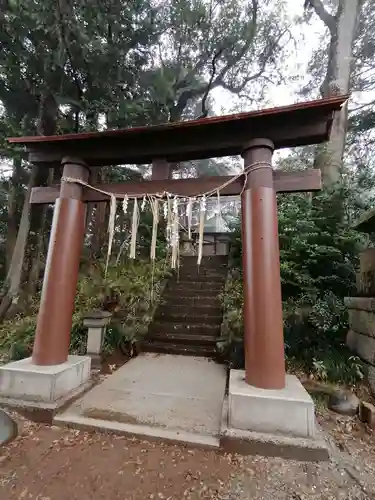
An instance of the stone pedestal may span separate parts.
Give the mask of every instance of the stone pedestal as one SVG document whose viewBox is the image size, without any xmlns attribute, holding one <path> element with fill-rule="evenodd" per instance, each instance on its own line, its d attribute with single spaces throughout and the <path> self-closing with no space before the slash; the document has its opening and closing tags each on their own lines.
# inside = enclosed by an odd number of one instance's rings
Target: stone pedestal
<svg viewBox="0 0 375 500">
<path fill-rule="evenodd" d="M 65 400 L 84 389 L 90 378 L 90 368 L 91 362 L 90 357 L 84 356 L 68 356 L 68 360 L 61 364 L 49 366 L 37 365 L 33 363 L 31 358 L 27 358 L 19 361 L 9 363 L 0 367 L 0 401 L 6 403 L 10 402 L 5 400 L 13 400 L 13 406 L 32 406 L 36 404 L 42 408 L 49 408 L 59 406 L 62 400 Z"/>
<path fill-rule="evenodd" d="M 313 400 L 297 378 L 292 375 L 287 375 L 285 388 L 274 390 L 257 388 L 249 385 L 245 382 L 245 372 L 241 370 L 231 370 L 230 374 L 229 393 L 228 427 L 237 430 L 305 438 L 315 438 L 315 417 Z"/>
<path fill-rule="evenodd" d="M 83 320 L 84 326 L 88 328 L 87 343 L 87 353 L 91 358 L 92 367 L 100 367 L 101 361 L 102 346 L 107 326 L 111 320 L 112 314 L 107 311 L 99 311 L 91 311 L 85 315 Z"/>
</svg>

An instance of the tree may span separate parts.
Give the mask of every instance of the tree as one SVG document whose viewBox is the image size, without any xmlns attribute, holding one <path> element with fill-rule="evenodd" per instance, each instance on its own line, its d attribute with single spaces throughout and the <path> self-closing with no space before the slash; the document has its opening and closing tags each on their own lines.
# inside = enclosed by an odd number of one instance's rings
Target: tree
<svg viewBox="0 0 375 500">
<path fill-rule="evenodd" d="M 141 36 L 141 22 L 149 23 L 146 1 L 143 5 L 143 15 L 139 5 L 134 6 L 138 17 L 135 23 L 129 16 L 129 9 L 122 6 L 122 11 L 113 12 L 114 18 L 104 19 L 100 25 L 106 33 L 108 41 L 99 37 L 104 33 L 99 33 L 97 19 L 107 6 L 91 11 L 84 2 L 37 2 L 33 0 L 6 3 L 1 15 L 0 64 L 2 69 L 0 81 L 0 98 L 4 107 L 3 120 L 10 135 L 27 135 L 34 134 L 51 135 L 63 130 L 76 131 L 87 124 L 91 126 L 98 117 L 97 105 L 98 101 L 106 110 L 111 110 L 114 95 L 125 97 L 125 92 L 116 86 L 112 88 L 110 78 L 121 77 L 124 72 L 131 77 L 130 68 L 142 45 L 148 43 L 148 39 Z M 45 247 L 45 237 L 47 226 L 47 207 L 28 207 L 28 199 L 26 195 L 20 230 L 26 231 L 30 228 L 29 238 L 19 234 L 17 240 L 14 236 L 17 218 L 14 197 L 10 195 L 8 204 L 10 237 L 8 241 L 8 253 L 15 249 L 15 255 L 7 261 L 12 263 L 6 282 L 6 288 L 13 297 L 18 295 L 23 270 L 25 270 L 30 294 L 34 295 L 38 285 Z M 56 170 L 34 167 L 30 179 L 32 183 L 41 185 L 51 182 L 53 172 L 57 181 L 61 169 L 57 166 Z M 15 152 L 7 150 L 14 159 L 13 192 L 24 170 L 25 165 Z M 112 45 L 125 34 L 126 45 L 122 45 L 123 52 L 110 50 Z M 118 25 L 126 21 L 128 29 L 123 31 Z M 14 256 L 22 257 L 22 262 L 15 262 Z M 84 96 L 89 96 L 89 107 Z M 103 71 L 102 75 L 95 74 L 98 70 Z M 19 248 L 20 241 L 24 246 L 23 250 Z M 81 29 L 82 24 L 86 26 L 86 31 Z M 140 67 L 146 60 L 141 58 Z M 124 57 L 124 50 L 129 57 Z"/>
<path fill-rule="evenodd" d="M 212 89 L 220 87 L 238 95 L 248 93 L 255 81 L 261 85 L 275 77 L 278 57 L 289 38 L 288 26 L 284 17 L 284 1 L 240 2 L 233 0 L 198 0 L 173 0 L 164 3 L 156 15 L 165 30 L 155 49 L 152 68 L 144 76 L 143 81 L 149 88 L 151 99 L 157 109 L 161 110 L 161 120 L 178 121 L 189 108 L 189 104 L 200 101 L 200 109 L 193 117 L 205 117 L 210 113 L 208 97 Z"/>
<path fill-rule="evenodd" d="M 373 93 L 375 89 L 375 41 L 374 37 L 375 27 L 375 8 L 374 3 L 370 0 L 364 1 L 357 31 L 357 35 L 354 46 L 354 67 L 352 79 L 352 88 L 354 93 L 352 109 L 349 119 L 349 139 L 351 143 L 355 142 L 360 136 L 362 142 L 369 144 L 373 144 L 375 140 L 374 132 L 375 126 L 375 116 L 374 109 L 375 101 Z M 366 160 L 371 161 L 371 157 L 369 155 Z"/>
<path fill-rule="evenodd" d="M 327 97 L 348 94 L 351 87 L 351 79 L 353 68 L 353 52 L 363 0 L 340 0 L 332 5 L 332 1 L 324 4 L 322 0 L 305 0 L 305 8 L 312 9 L 324 24 L 329 34 L 329 41 L 327 50 L 325 75 L 320 87 L 321 97 Z M 348 107 L 346 103 L 340 112 L 335 115 L 333 122 L 330 140 L 324 148 L 319 148 L 315 163 L 317 167 L 321 169 L 325 186 L 332 186 L 340 181 L 342 172 L 342 162 L 345 146 L 348 116 Z"/>
<path fill-rule="evenodd" d="M 100 127 L 127 127 L 202 116 L 210 112 L 211 90 L 219 86 L 237 93 L 246 92 L 253 83 L 270 77 L 269 69 L 277 68 L 276 59 L 288 36 L 287 26 L 282 17 L 283 2 L 266 1 L 259 5 L 257 0 L 239 3 L 233 0 L 169 0 L 161 3 L 155 0 L 129 2 L 110 0 L 105 1 L 63 0 L 53 1 L 21 0 L 4 3 L 0 16 L 0 100 L 4 108 L 1 120 L 5 135 L 52 134 L 85 130 L 96 130 Z M 24 271 L 23 279 L 27 282 L 30 294 L 34 295 L 42 269 L 51 214 L 46 207 L 28 206 L 26 193 L 36 184 L 42 185 L 58 181 L 61 171 L 59 165 L 49 171 L 35 167 L 31 170 L 19 152 L 4 145 L 4 155 L 14 166 L 8 201 L 9 222 L 8 263 L 15 262 L 12 250 L 25 258 L 8 277 L 7 284 L 14 291 L 19 289 L 19 270 Z M 101 235 L 105 233 L 107 209 L 103 206 L 90 207 L 89 231 L 95 234 L 90 240 L 93 248 L 102 249 Z M 187 168 L 199 175 L 203 172 L 225 172 L 226 164 L 221 162 L 202 162 Z M 127 169 L 96 171 L 98 177 L 110 182 L 113 176 L 127 178 Z M 20 233 L 16 244 L 15 230 L 20 223 L 20 228 L 30 228 L 29 239 Z M 25 248 L 19 251 L 19 242 L 24 242 Z"/>
</svg>

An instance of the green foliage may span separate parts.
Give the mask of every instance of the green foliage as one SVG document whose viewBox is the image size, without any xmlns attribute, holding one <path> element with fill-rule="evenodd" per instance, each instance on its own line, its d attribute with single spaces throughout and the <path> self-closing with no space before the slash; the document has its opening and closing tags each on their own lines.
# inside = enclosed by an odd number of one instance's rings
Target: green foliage
<svg viewBox="0 0 375 500">
<path fill-rule="evenodd" d="M 36 325 L 36 315 L 33 314 L 29 316 L 19 316 L 3 323 L 0 329 L 0 360 L 18 360 L 30 355 L 32 348 Z"/>
<path fill-rule="evenodd" d="M 360 244 L 360 235 L 351 229 L 343 216 L 347 194 L 342 188 L 333 192 L 324 192 L 313 197 L 302 195 L 282 195 L 279 199 L 278 215 L 279 219 L 280 262 L 283 301 L 285 345 L 287 359 L 291 369 L 296 368 L 302 369 L 314 376 L 336 382 L 354 383 L 363 376 L 362 364 L 357 358 L 352 356 L 345 344 L 345 336 L 348 330 L 347 311 L 342 299 L 355 291 L 355 271 Z M 243 333 L 242 314 L 242 279 L 239 271 L 228 283 L 222 298 L 224 310 L 224 326 L 223 333 L 225 338 L 221 340 L 221 347 L 230 344 Z M 232 234 L 234 266 L 239 268 L 242 249 L 239 220 Z"/>
<path fill-rule="evenodd" d="M 231 344 L 242 339 L 243 335 L 243 324 L 241 311 L 243 303 L 242 282 L 239 278 L 239 273 L 232 274 L 227 280 L 224 291 L 221 295 L 221 299 L 223 310 L 223 321 L 221 331 L 221 337 L 217 343 L 217 347 L 219 351 L 223 352 L 227 351 Z"/>
<path fill-rule="evenodd" d="M 316 299 L 312 296 L 305 295 L 284 302 L 284 324 L 285 344 L 288 366 L 292 369 L 301 369 L 321 380 L 350 384 L 354 384 L 363 378 L 364 369 L 361 361 L 357 357 L 353 356 L 345 343 L 345 337 L 348 330 L 347 311 L 342 299 L 328 290 L 322 297 Z"/>
<path fill-rule="evenodd" d="M 330 192 L 323 192 L 311 199 L 310 195 L 281 195 L 279 201 L 279 222 L 281 273 L 283 288 L 283 299 L 287 300 L 305 293 L 319 297 L 325 294 L 328 290 L 341 297 L 354 291 L 355 275 L 355 267 L 357 262 L 360 238 L 358 233 L 349 227 L 347 219 L 343 217 L 343 205 L 346 194 L 341 188 L 336 191 Z"/>
<path fill-rule="evenodd" d="M 108 327 L 104 343 L 104 351 L 109 352 L 127 342 L 132 343 L 141 339 L 146 332 L 161 294 L 163 281 L 168 276 L 168 270 L 163 259 L 154 263 L 139 261 L 130 261 L 120 266 L 110 266 L 105 279 L 103 264 L 98 263 L 91 267 L 88 274 L 82 273 L 77 288 L 76 301 L 71 334 L 70 353 L 85 353 L 87 330 L 83 327 L 82 318 L 84 314 L 96 309 L 104 309 L 113 311 L 113 319 Z M 19 316 L 1 324 L 0 329 L 0 356 L 4 359 L 20 359 L 31 354 L 36 325 L 36 315 L 38 307 L 38 299 L 33 304 L 29 315 Z"/>
</svg>

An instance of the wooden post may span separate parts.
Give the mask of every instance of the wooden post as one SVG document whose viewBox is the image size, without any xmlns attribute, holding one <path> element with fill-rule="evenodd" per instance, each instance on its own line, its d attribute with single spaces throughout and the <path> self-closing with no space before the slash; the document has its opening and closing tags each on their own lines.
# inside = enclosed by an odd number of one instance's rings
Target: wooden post
<svg viewBox="0 0 375 500">
<path fill-rule="evenodd" d="M 62 182 L 59 197 L 56 201 L 52 225 L 40 305 L 32 357 L 33 363 L 37 365 L 57 365 L 67 361 L 70 337 L 80 259 L 85 230 L 85 205 L 82 201 L 82 185 Z M 87 166 L 78 159 L 63 158 L 63 176 L 75 178 L 87 181 L 89 173 Z"/>
<path fill-rule="evenodd" d="M 258 388 L 271 389 L 281 389 L 285 387 L 285 368 L 281 288 L 280 277 L 276 195 L 274 190 L 272 165 L 273 143 L 266 139 L 255 139 L 248 144 L 243 154 L 245 167 L 250 167 L 244 190 L 241 197 L 242 211 L 243 280 L 244 305 L 243 309 L 245 354 L 246 382 Z"/>
<path fill-rule="evenodd" d="M 155 159 L 152 163 L 152 173 L 151 178 L 153 181 L 158 180 L 163 180 L 170 179 L 172 174 L 172 170 L 170 164 L 164 159 Z"/>
</svg>

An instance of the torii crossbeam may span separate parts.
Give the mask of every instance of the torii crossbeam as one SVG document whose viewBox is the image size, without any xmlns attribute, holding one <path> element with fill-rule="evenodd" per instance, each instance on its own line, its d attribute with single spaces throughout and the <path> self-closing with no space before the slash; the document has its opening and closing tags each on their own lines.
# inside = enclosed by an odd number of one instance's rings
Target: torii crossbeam
<svg viewBox="0 0 375 500">
<path fill-rule="evenodd" d="M 152 181 L 94 186 L 100 189 L 121 194 L 172 192 L 189 197 L 223 184 L 225 177 L 216 177 L 180 180 L 170 179 L 169 163 L 238 154 L 242 155 L 248 174 L 236 180 L 221 195 L 241 194 L 242 214 L 243 276 L 244 300 L 244 334 L 247 384 L 266 389 L 282 389 L 285 384 L 285 368 L 277 218 L 276 192 L 295 192 L 319 190 L 321 186 L 320 172 L 315 170 L 296 172 L 274 172 L 271 163 L 274 149 L 320 143 L 328 140 L 334 112 L 339 111 L 348 96 L 342 96 L 260 111 L 193 121 L 130 129 L 46 137 L 11 138 L 9 142 L 25 145 L 32 163 L 52 167 L 62 163 L 64 168 L 63 176 L 88 181 L 91 167 L 116 164 L 153 163 Z M 37 187 L 32 190 L 31 203 L 55 203 L 55 207 L 33 353 L 33 362 L 37 365 L 59 365 L 67 360 L 79 265 L 85 230 L 85 202 L 104 201 L 107 196 L 76 184 L 64 182 L 59 186 Z"/>
</svg>

